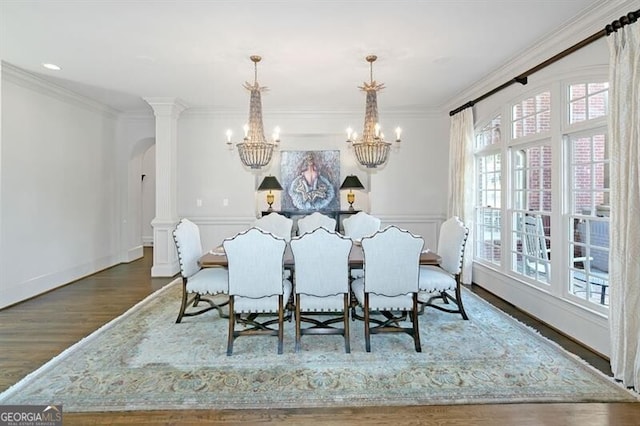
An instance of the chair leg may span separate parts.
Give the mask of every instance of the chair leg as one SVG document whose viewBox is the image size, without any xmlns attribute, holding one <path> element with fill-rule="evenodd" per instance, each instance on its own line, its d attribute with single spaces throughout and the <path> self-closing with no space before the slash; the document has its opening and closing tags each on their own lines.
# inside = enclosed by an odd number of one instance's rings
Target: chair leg
<svg viewBox="0 0 640 426">
<path fill-rule="evenodd" d="M 188 296 L 186 288 L 186 281 L 183 277 L 183 283 L 182 300 L 180 309 L 179 314 L 176 320 L 176 323 L 180 323 L 184 315 L 186 308 Z"/>
<path fill-rule="evenodd" d="M 296 294 L 295 315 L 296 338 L 295 343 L 295 352 L 299 352 L 301 343 L 300 341 L 301 339 L 301 331 L 300 308 L 300 294 Z"/>
<path fill-rule="evenodd" d="M 413 308 L 410 314 L 411 316 L 413 327 L 413 334 L 416 352 L 421 352 L 421 346 L 419 329 L 418 316 L 417 311 L 418 313 L 418 297 L 417 293 L 413 293 Z"/>
<path fill-rule="evenodd" d="M 232 355 L 234 339 L 235 322 L 234 303 L 234 296 L 229 296 L 229 325 L 228 336 L 227 353 L 227 357 Z"/>
<path fill-rule="evenodd" d="M 345 351 L 346 353 L 350 353 L 350 340 L 349 317 L 349 301 L 348 296 L 346 293 L 344 296 L 344 308 L 343 315 L 344 329 Z"/>
<path fill-rule="evenodd" d="M 283 352 L 284 320 L 284 305 L 283 296 L 281 293 L 278 297 L 279 301 L 278 322 L 278 354 L 282 354 Z"/>
<path fill-rule="evenodd" d="M 366 352 L 371 352 L 370 341 L 369 311 L 369 295 L 365 292 L 364 299 L 365 297 L 364 304 L 364 316 L 365 338 L 365 344 Z"/>
<path fill-rule="evenodd" d="M 465 311 L 462 300 L 461 285 L 459 281 L 458 282 L 456 286 L 456 302 L 458 306 L 460 312 L 464 321 L 469 319 Z"/>
</svg>

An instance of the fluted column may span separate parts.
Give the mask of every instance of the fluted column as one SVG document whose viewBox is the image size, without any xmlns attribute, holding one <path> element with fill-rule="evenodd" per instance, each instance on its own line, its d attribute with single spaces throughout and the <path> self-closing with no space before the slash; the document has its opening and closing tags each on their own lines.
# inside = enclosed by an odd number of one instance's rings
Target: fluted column
<svg viewBox="0 0 640 426">
<path fill-rule="evenodd" d="M 156 160 L 155 168 L 156 176 L 156 200 L 155 217 L 151 223 L 153 230 L 153 264 L 151 272 L 152 277 L 163 277 L 172 276 L 179 272 L 179 266 L 172 233 L 179 219 L 177 215 L 177 121 L 181 112 L 185 109 L 185 105 L 175 98 L 145 98 L 146 102 L 153 108 L 155 119 Z"/>
</svg>

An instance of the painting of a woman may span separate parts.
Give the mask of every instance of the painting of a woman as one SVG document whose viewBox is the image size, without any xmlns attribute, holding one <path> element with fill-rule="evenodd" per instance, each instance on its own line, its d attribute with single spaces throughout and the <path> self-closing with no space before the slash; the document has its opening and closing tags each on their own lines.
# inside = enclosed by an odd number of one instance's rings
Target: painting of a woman
<svg viewBox="0 0 640 426">
<path fill-rule="evenodd" d="M 329 210 L 339 210 L 338 186 L 339 182 L 339 151 L 283 151 L 282 156 L 282 166 L 281 175 L 283 182 L 284 191 L 282 203 L 285 210 L 302 210 L 306 211 Z"/>
</svg>

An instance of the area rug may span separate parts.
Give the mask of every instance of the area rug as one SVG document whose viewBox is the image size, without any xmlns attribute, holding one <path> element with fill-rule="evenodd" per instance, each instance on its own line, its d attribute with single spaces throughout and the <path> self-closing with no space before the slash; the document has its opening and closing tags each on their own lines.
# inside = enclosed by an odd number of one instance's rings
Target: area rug
<svg viewBox="0 0 640 426">
<path fill-rule="evenodd" d="M 419 318 L 423 353 L 414 352 L 412 339 L 406 334 L 372 335 L 372 353 L 365 352 L 362 322 L 351 322 L 351 354 L 346 354 L 341 336 L 303 336 L 301 352 L 294 352 L 294 322 L 285 323 L 285 354 L 277 355 L 276 338 L 268 336 L 246 336 L 236 339 L 233 356 L 226 356 L 227 320 L 221 319 L 215 311 L 196 317 L 185 318 L 181 324 L 175 324 L 182 288 L 174 282 L 150 296 L 123 315 L 76 344 L 0 395 L 0 404 L 63 404 L 65 412 L 110 411 L 172 409 L 227 409 L 313 407 L 549 402 L 636 402 L 638 397 L 593 368 L 466 290 L 463 295 L 470 321 L 463 321 L 460 316 L 429 309 Z"/>
</svg>

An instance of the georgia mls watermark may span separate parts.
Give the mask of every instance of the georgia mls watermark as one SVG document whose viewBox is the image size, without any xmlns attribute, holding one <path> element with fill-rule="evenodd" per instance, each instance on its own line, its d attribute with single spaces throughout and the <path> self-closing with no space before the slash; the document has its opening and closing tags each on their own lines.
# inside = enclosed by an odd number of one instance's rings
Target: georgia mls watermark
<svg viewBox="0 0 640 426">
<path fill-rule="evenodd" d="M 0 426 L 61 426 L 63 414 L 62 405 L 0 405 Z"/>
</svg>

